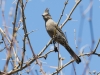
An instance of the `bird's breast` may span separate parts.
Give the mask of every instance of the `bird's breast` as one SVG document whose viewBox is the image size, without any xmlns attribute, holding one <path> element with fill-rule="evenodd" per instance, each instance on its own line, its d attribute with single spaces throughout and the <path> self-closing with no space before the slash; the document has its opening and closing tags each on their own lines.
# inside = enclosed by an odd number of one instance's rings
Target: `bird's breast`
<svg viewBox="0 0 100 75">
<path fill-rule="evenodd" d="M 50 27 L 46 27 L 46 29 L 50 37 L 52 38 L 54 34 L 54 30 Z"/>
</svg>

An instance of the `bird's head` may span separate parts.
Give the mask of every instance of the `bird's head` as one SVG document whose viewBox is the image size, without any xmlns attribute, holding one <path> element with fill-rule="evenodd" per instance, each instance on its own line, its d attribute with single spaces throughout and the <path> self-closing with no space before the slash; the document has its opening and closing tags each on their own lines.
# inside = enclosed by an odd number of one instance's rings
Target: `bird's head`
<svg viewBox="0 0 100 75">
<path fill-rule="evenodd" d="M 51 15 L 49 13 L 49 9 L 47 7 L 42 15 L 44 20 L 47 21 L 49 19 L 51 19 Z"/>
</svg>

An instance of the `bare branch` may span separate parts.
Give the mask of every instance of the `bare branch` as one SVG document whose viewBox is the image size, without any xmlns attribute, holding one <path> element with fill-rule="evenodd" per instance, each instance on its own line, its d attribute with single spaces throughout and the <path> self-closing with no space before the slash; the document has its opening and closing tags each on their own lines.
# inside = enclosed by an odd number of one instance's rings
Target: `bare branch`
<svg viewBox="0 0 100 75">
<path fill-rule="evenodd" d="M 42 55 L 42 54 L 51 43 L 52 41 L 52 40 L 51 38 L 45 47 L 44 47 L 38 55 L 38 56 Z"/>
<path fill-rule="evenodd" d="M 63 15 L 65 8 L 68 3 L 68 0 L 66 0 L 64 6 L 64 7 L 62 11 L 62 13 L 58 22 L 57 24 L 58 26 Z"/>
<path fill-rule="evenodd" d="M 7 70 L 7 66 L 8 68 L 9 61 L 11 57 L 11 52 L 13 45 L 13 40 L 16 36 L 15 37 L 16 33 L 15 27 L 16 21 L 17 16 L 16 18 L 17 14 L 17 12 L 19 1 L 19 0 L 18 1 L 16 7 L 15 17 L 14 21 L 13 30 L 12 41 L 11 39 L 10 47 L 8 51 L 8 54 L 6 64 L 4 68 L 4 72 L 8 71 Z"/>
<path fill-rule="evenodd" d="M 78 5 L 81 1 L 81 0 L 77 1 L 76 3 L 69 14 L 66 19 L 60 27 L 61 28 L 66 24 L 69 19 L 70 21 L 70 18 L 73 12 Z"/>
</svg>

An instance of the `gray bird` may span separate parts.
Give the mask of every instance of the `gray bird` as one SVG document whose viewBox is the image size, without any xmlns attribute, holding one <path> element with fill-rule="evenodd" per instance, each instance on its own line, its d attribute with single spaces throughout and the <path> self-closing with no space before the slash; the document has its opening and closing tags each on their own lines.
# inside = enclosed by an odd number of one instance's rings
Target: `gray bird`
<svg viewBox="0 0 100 75">
<path fill-rule="evenodd" d="M 57 24 L 57 23 L 53 21 L 50 14 L 49 15 L 49 10 L 47 7 L 46 9 L 42 16 L 43 16 L 43 18 L 45 22 L 45 26 L 47 31 L 49 35 L 54 41 L 59 43 L 66 48 L 66 49 L 74 59 L 77 63 L 78 65 L 81 61 L 81 60 L 74 52 L 69 45 L 67 40 L 64 34 Z"/>
</svg>

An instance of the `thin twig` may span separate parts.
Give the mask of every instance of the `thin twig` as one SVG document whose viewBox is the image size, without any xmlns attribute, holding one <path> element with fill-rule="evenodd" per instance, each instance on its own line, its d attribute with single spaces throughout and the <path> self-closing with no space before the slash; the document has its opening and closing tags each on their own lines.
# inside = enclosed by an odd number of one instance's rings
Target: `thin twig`
<svg viewBox="0 0 100 75">
<path fill-rule="evenodd" d="M 34 62 L 36 59 L 34 58 L 32 58 L 26 62 L 26 66 L 25 64 L 22 68 L 17 68 L 8 72 L 8 75 L 14 74 L 15 73 L 24 69 Z M 40 58 L 44 58 L 46 56 L 50 53 L 56 51 L 54 50 L 50 50 L 50 51 L 43 55 L 38 57 L 38 60 Z"/>
<path fill-rule="evenodd" d="M 76 30 L 74 28 L 74 38 L 76 49 L 78 48 L 76 38 Z"/>
<path fill-rule="evenodd" d="M 8 71 L 7 70 L 7 69 L 11 55 L 11 51 L 13 46 L 13 40 L 15 37 L 16 32 L 15 28 L 16 20 L 17 16 L 16 18 L 17 14 L 17 12 L 19 1 L 19 0 L 18 1 L 16 7 L 15 17 L 13 25 L 13 33 L 11 42 L 10 47 L 8 51 L 8 54 L 6 64 L 4 68 L 4 72 Z"/>
<path fill-rule="evenodd" d="M 47 47 L 51 44 L 52 40 L 51 38 L 48 43 L 46 45 L 41 51 L 38 55 L 38 56 L 42 55 L 42 54 L 47 48 Z"/>
<path fill-rule="evenodd" d="M 52 52 L 56 51 L 55 50 L 51 50 L 45 54 L 38 57 L 39 58 L 45 58 L 46 59 L 49 53 L 50 54 Z"/>
<path fill-rule="evenodd" d="M 10 75 L 22 70 L 28 66 L 35 61 L 35 58 L 33 58 L 27 62 L 26 61 L 26 65 L 25 65 L 21 68 L 13 70 L 9 72 L 8 71 L 8 75 Z M 73 59 L 67 63 L 60 68 L 58 69 L 59 70 L 54 72 L 50 75 L 53 75 L 57 73 L 58 71 L 59 73 L 61 69 L 62 71 L 62 69 L 70 64 L 76 60 Z M 99 53 L 95 53 L 92 52 L 88 53 L 80 54 L 79 57 L 93 55 L 90 53 L 94 53 L 92 54 L 96 55 L 100 56 L 100 54 Z M 48 52 L 43 56 L 37 57 L 40 58 L 44 58 L 45 55 L 50 53 L 51 52 L 53 52 L 55 50 L 49 50 L 51 51 L 49 52 Z M 97 46 L 98 47 L 97 45 L 96 48 L 92 51 L 97 50 Z M 98 42 L 100 43 L 100 38 Z M 96 44 L 98 45 L 98 43 Z"/>
<path fill-rule="evenodd" d="M 100 39 L 99 39 L 95 49 L 94 50 L 95 53 L 99 45 L 100 41 Z"/>
<path fill-rule="evenodd" d="M 59 67 L 58 71 L 53 72 L 51 75 L 53 75 L 59 72 L 64 68 L 76 60 L 72 59 L 72 60 L 65 64 L 60 68 Z M 79 57 L 84 56 L 88 56 L 92 53 L 90 52 L 91 53 L 86 53 L 79 55 Z M 94 55 L 96 55 L 95 52 Z M 100 55 L 100 54 L 96 54 L 99 55 Z"/>
<path fill-rule="evenodd" d="M 59 49 L 59 42 L 58 45 L 58 70 L 60 67 L 60 58 L 61 60 Z M 57 75 L 60 73 L 58 72 L 57 72 Z"/>
<path fill-rule="evenodd" d="M 58 26 L 63 15 L 65 8 L 68 3 L 68 0 L 66 0 L 64 6 L 63 10 L 62 11 L 61 15 L 57 24 Z"/>
<path fill-rule="evenodd" d="M 76 75 L 76 71 L 74 63 L 72 63 L 72 66 L 74 70 L 74 75 Z"/>
<path fill-rule="evenodd" d="M 2 48 L 4 49 L 0 49 L 0 53 L 1 52 L 7 47 Z"/>
<path fill-rule="evenodd" d="M 66 19 L 60 27 L 61 28 L 66 24 L 69 19 L 70 21 L 70 18 L 73 12 L 78 5 L 81 1 L 81 0 L 77 1 L 76 3 L 69 14 Z"/>
<path fill-rule="evenodd" d="M 96 52 L 98 46 L 100 42 L 100 38 L 95 48 L 93 51 L 93 52 L 81 54 L 80 53 L 79 57 L 85 56 L 89 56 L 93 54 L 96 55 L 100 56 L 100 54 L 99 53 L 94 53 L 94 51 Z M 53 72 L 51 75 L 53 75 L 61 71 L 62 69 L 70 64 L 76 60 L 73 59 L 67 63 L 60 68 L 59 67 L 58 71 Z"/>
<path fill-rule="evenodd" d="M 25 37 L 27 37 L 28 42 L 33 55 L 36 61 L 36 62 L 40 67 L 40 69 L 43 75 L 44 74 L 45 75 L 45 73 L 42 68 L 41 63 L 38 62 L 37 57 L 35 54 L 33 49 L 28 35 L 27 36 L 27 32 L 28 34 L 27 29 L 25 21 L 25 18 L 23 5 L 23 0 L 21 0 L 21 4 L 22 12 L 22 17 L 23 25 L 24 33 Z M 24 53 L 23 55 L 25 55 Z M 22 59 L 24 59 L 23 57 Z M 23 64 L 22 63 L 22 65 L 23 65 Z M 21 67 L 22 69 L 22 66 Z"/>
<path fill-rule="evenodd" d="M 24 35 L 23 48 L 23 53 L 22 58 L 21 69 L 23 64 L 24 58 L 23 58 L 25 54 L 25 43 L 26 37 L 27 37 L 29 44 L 30 47 L 33 55 L 35 58 L 36 56 L 31 45 L 30 40 L 27 34 L 27 29 L 25 21 L 24 9 L 23 6 L 23 0 L 20 0 L 22 11 L 22 19 L 23 23 Z"/>
<path fill-rule="evenodd" d="M 92 8 L 93 8 L 92 5 L 93 7 L 92 3 L 93 5 L 93 0 L 90 0 L 91 9 L 90 10 L 90 16 L 89 20 L 90 28 L 91 37 L 91 41 L 92 41 L 90 50 L 92 51 L 94 47 L 94 37 L 93 30 L 92 17 L 92 11 L 93 13 Z M 82 75 L 84 75 L 85 74 L 87 70 L 89 65 L 92 58 L 92 55 L 90 58 L 89 56 L 88 63 L 86 63 L 86 66 L 83 71 Z"/>
</svg>

